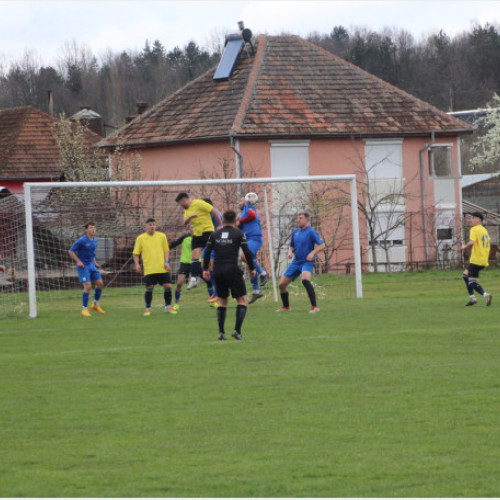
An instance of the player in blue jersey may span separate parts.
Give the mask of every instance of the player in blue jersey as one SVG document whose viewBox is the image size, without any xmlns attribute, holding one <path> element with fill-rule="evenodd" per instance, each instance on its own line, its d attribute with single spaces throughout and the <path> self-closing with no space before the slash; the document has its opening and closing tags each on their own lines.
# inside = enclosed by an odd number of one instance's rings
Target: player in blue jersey
<svg viewBox="0 0 500 500">
<path fill-rule="evenodd" d="M 309 214 L 305 212 L 298 213 L 298 228 L 293 231 L 288 254 L 290 260 L 293 256 L 293 260 L 284 273 L 280 280 L 279 285 L 281 297 L 283 305 L 277 312 L 290 311 L 288 285 L 300 275 L 302 278 L 302 283 L 308 294 L 311 304 L 311 308 L 310 313 L 314 313 L 319 312 L 319 307 L 317 306 L 314 288 L 311 282 L 311 278 L 314 266 L 315 255 L 325 248 L 325 244 L 318 234 L 309 224 Z"/>
<path fill-rule="evenodd" d="M 92 221 L 85 225 L 85 235 L 78 239 L 72 246 L 68 252 L 75 262 L 80 282 L 83 286 L 82 305 L 82 316 L 91 316 L 88 310 L 88 305 L 90 293 L 92 286 L 92 280 L 95 284 L 94 301 L 91 308 L 101 314 L 105 314 L 105 312 L 99 305 L 99 301 L 102 293 L 103 285 L 102 277 L 99 271 L 100 265 L 96 261 L 96 250 L 98 242 L 97 238 L 95 237 L 96 227 Z"/>
<path fill-rule="evenodd" d="M 259 279 L 262 287 L 268 280 L 268 275 L 264 269 L 257 263 L 257 254 L 263 244 L 262 231 L 260 217 L 254 204 L 249 203 L 245 197 L 240 198 L 239 207 L 242 211 L 239 219 L 238 226 L 244 233 L 247 239 L 248 248 L 252 253 L 257 274 L 250 280 L 252 285 L 253 293 L 251 298 L 247 304 L 252 304 L 264 295 L 259 288 Z"/>
</svg>

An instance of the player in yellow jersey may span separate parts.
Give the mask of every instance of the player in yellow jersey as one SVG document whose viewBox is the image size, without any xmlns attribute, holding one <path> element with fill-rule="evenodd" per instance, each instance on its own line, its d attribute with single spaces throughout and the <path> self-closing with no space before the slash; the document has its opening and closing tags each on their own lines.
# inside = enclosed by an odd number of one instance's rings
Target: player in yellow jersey
<svg viewBox="0 0 500 500">
<path fill-rule="evenodd" d="M 465 282 L 470 298 L 465 306 L 472 306 L 478 302 L 474 295 L 475 290 L 485 298 L 486 306 L 490 306 L 492 302 L 492 295 L 487 293 L 477 281 L 481 270 L 489 265 L 489 259 L 491 239 L 486 229 L 482 224 L 483 220 L 483 214 L 479 212 L 475 212 L 470 215 L 471 229 L 468 243 L 461 245 L 461 250 L 472 248 L 471 254 L 468 267 L 464 272 L 462 276 Z"/>
<path fill-rule="evenodd" d="M 187 289 L 194 288 L 197 278 L 201 273 L 201 264 L 199 260 L 201 253 L 213 231 L 222 227 L 222 220 L 217 210 L 212 205 L 201 199 L 191 199 L 187 193 L 181 191 L 177 196 L 175 201 L 184 209 L 184 225 L 192 224 L 193 229 L 192 248 L 192 259 L 191 278 Z M 213 214 L 217 225 L 215 229 L 212 220 L 211 214 Z"/>
<path fill-rule="evenodd" d="M 136 239 L 133 251 L 133 255 L 136 271 L 141 274 L 144 271 L 146 289 L 145 294 L 145 305 L 146 309 L 144 315 L 148 317 L 151 313 L 151 308 L 153 293 L 153 289 L 156 283 L 164 287 L 165 311 L 171 314 L 178 313 L 171 307 L 172 293 L 170 276 L 169 251 L 170 251 L 167 238 L 165 234 L 156 230 L 156 222 L 152 217 L 146 220 L 145 226 L 146 232 L 139 235 Z M 143 269 L 140 264 L 139 257 L 142 257 Z"/>
</svg>

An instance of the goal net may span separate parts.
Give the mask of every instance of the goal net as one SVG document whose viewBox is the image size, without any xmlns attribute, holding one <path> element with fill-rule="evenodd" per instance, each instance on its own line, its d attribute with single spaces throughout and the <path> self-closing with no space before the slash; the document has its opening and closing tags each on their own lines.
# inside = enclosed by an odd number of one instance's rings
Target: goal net
<svg viewBox="0 0 500 500">
<path fill-rule="evenodd" d="M 170 245 L 186 231 L 183 221 L 183 209 L 174 201 L 179 192 L 187 192 L 191 198 L 209 199 L 220 212 L 231 209 L 240 214 L 239 201 L 244 194 L 251 191 L 257 193 L 259 200 L 256 206 L 261 220 L 264 243 L 258 255 L 258 262 L 272 276 L 272 283 L 263 290 L 270 299 L 277 300 L 277 280 L 288 264 L 288 245 L 300 211 L 310 213 L 310 223 L 326 243 L 324 251 L 316 258 L 314 279 L 321 280 L 323 275 L 346 276 L 344 286 L 334 288 L 333 281 L 322 281 L 320 286 L 331 287 L 329 291 L 361 298 L 361 267 L 355 177 L 347 176 L 314 176 L 295 178 L 218 179 L 187 181 L 147 181 L 40 183 L 26 183 L 24 204 L 26 230 L 24 235 L 18 226 L 16 237 L 10 237 L 12 248 L 3 256 L 17 255 L 15 292 L 24 294 L 24 303 L 29 302 L 29 316 L 34 317 L 56 300 L 73 299 L 77 308 L 81 290 L 75 265 L 67 251 L 75 241 L 84 234 L 84 225 L 90 221 L 96 225 L 98 242 L 96 260 L 100 264 L 105 288 L 104 295 L 134 294 L 143 295 L 143 277 L 136 273 L 132 253 L 136 237 L 144 231 L 146 218 L 155 217 L 158 231 L 165 232 Z M 177 277 L 181 248 L 178 246 L 170 251 L 173 284 Z M 306 293 L 298 287 L 297 293 Z"/>
</svg>

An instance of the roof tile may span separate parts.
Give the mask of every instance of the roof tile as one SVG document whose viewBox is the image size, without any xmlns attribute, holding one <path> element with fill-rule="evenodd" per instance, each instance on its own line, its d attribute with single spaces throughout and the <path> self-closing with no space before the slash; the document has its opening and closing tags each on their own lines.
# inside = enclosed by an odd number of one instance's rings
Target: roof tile
<svg viewBox="0 0 500 500">
<path fill-rule="evenodd" d="M 472 132 L 472 126 L 418 99 L 317 46 L 296 36 L 259 36 L 257 42 L 257 51 L 255 57 L 247 57 L 244 51 L 240 54 L 231 77 L 225 81 L 214 81 L 212 69 L 164 100 L 100 143 L 103 147 L 119 144 L 140 146 L 155 145 L 176 141 L 224 137 L 234 134 L 242 137 L 263 136 L 325 136 L 389 134 L 459 133 Z"/>
</svg>

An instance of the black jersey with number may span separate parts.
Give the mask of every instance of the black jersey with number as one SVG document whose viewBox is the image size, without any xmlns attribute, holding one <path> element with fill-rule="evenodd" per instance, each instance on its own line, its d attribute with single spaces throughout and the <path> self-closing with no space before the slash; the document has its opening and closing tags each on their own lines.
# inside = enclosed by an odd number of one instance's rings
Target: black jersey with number
<svg viewBox="0 0 500 500">
<path fill-rule="evenodd" d="M 223 228 L 213 232 L 208 239 L 203 261 L 203 269 L 207 270 L 211 256 L 213 250 L 215 254 L 215 266 L 220 267 L 237 267 L 240 247 L 242 249 L 252 271 L 255 267 L 252 254 L 248 247 L 246 237 L 242 231 L 232 226 L 224 226 Z"/>
</svg>

